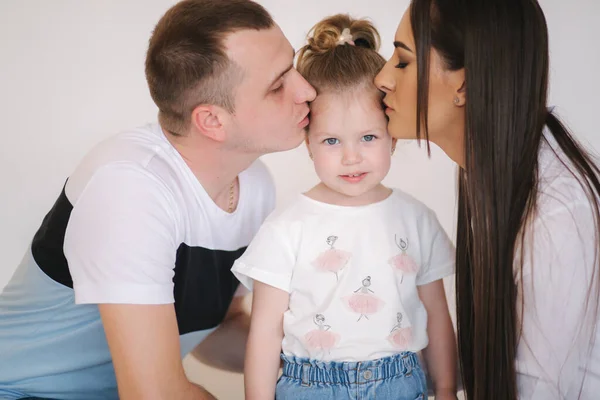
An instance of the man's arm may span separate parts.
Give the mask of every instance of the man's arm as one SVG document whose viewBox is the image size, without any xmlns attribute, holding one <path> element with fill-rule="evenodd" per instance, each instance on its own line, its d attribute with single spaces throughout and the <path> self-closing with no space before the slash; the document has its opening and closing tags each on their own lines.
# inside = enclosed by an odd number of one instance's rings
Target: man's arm
<svg viewBox="0 0 600 400">
<path fill-rule="evenodd" d="M 228 310 L 226 317 L 219 327 L 205 339 L 192 351 L 192 355 L 201 362 L 207 365 L 224 370 L 232 372 L 243 372 L 244 364 L 244 358 L 250 323 L 250 315 L 244 303 L 246 296 L 235 296 Z"/>
<path fill-rule="evenodd" d="M 100 304 L 99 308 L 112 358 L 117 380 L 120 400 L 140 399 L 149 400 L 185 400 L 189 399 L 214 400 L 213 396 L 205 390 L 191 383 L 185 375 L 180 355 L 179 336 L 173 304 L 157 305 Z"/>
</svg>

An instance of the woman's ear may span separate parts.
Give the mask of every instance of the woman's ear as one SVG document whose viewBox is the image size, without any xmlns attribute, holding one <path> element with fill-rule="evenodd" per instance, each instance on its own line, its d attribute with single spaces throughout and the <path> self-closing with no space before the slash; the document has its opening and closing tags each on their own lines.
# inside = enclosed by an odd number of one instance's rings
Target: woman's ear
<svg viewBox="0 0 600 400">
<path fill-rule="evenodd" d="M 452 101 L 455 106 L 460 107 L 464 107 L 466 104 L 466 86 L 465 73 L 464 68 L 459 70 L 449 72 L 449 83 L 453 91 L 452 95 L 453 95 Z"/>
<path fill-rule="evenodd" d="M 456 92 L 455 96 L 458 98 L 458 101 L 455 100 L 455 105 L 461 107 L 462 107 L 467 104 L 466 103 L 466 81 L 463 80 L 461 85 Z"/>
</svg>

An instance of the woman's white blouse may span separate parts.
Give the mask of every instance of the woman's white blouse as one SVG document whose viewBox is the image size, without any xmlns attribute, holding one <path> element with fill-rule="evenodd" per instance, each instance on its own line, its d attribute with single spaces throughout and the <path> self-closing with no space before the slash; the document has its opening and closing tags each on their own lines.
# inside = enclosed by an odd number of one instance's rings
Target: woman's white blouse
<svg viewBox="0 0 600 400">
<path fill-rule="evenodd" d="M 524 235 L 523 253 L 517 248 L 516 264 L 523 262 L 523 274 L 515 272 L 519 293 L 518 312 L 522 322 L 522 330 L 517 351 L 517 363 L 519 398 L 525 400 L 579 399 L 600 399 L 600 342 L 595 325 L 598 317 L 597 302 L 599 271 L 596 260 L 599 244 L 599 233 L 596 228 L 592 206 L 583 187 L 571 172 L 572 167 L 550 133 L 545 133 L 546 140 L 542 144 L 539 156 L 539 190 L 536 210 Z M 521 298 L 525 304 L 521 311 Z"/>
</svg>

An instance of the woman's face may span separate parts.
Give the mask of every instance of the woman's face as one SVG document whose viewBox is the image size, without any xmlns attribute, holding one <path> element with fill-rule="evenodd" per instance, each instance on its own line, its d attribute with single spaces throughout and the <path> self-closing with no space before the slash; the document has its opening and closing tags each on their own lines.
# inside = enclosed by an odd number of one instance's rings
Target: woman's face
<svg viewBox="0 0 600 400">
<path fill-rule="evenodd" d="M 395 49 L 393 55 L 375 79 L 375 83 L 380 90 L 384 91 L 386 95 L 384 101 L 387 106 L 386 113 L 389 117 L 388 130 L 392 137 L 399 139 L 413 139 L 417 137 L 416 127 L 417 111 L 417 63 L 416 48 L 410 20 L 410 8 L 405 13 L 399 25 L 395 35 L 394 44 Z M 464 70 L 454 71 L 449 71 L 445 69 L 443 61 L 436 51 L 432 49 L 430 55 L 429 94 L 428 111 L 428 126 L 429 140 L 443 147 L 444 142 L 457 140 L 456 136 L 462 137 L 464 133 Z M 425 137 L 424 123 L 421 123 L 421 138 Z M 457 104 L 455 98 L 459 99 Z"/>
</svg>

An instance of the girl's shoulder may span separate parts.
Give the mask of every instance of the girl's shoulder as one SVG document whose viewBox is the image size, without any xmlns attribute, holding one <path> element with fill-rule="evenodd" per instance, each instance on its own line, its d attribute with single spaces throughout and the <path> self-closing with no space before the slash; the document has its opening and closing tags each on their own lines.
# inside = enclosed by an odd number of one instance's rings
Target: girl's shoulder
<svg viewBox="0 0 600 400">
<path fill-rule="evenodd" d="M 422 216 L 420 217 L 428 218 L 435 217 L 435 212 L 430 208 L 423 202 L 410 194 L 400 189 L 396 188 L 390 188 L 394 191 L 391 196 L 394 202 L 393 207 L 400 207 L 399 210 L 404 213 L 408 213 L 409 212 L 416 217 Z"/>
</svg>

